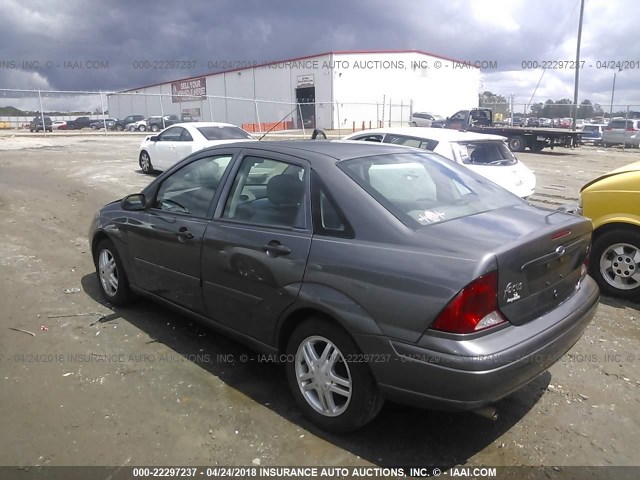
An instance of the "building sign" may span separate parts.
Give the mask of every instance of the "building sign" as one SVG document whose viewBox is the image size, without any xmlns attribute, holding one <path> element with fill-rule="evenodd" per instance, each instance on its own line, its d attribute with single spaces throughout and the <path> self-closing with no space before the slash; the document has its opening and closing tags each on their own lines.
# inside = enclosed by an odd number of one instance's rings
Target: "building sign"
<svg viewBox="0 0 640 480">
<path fill-rule="evenodd" d="M 172 96 L 172 103 L 194 101 L 201 101 L 205 95 L 206 97 L 206 76 L 194 79 L 171 82 Z"/>
<path fill-rule="evenodd" d="M 297 76 L 297 87 L 312 86 L 314 85 L 314 77 L 313 73 L 308 75 L 301 75 Z"/>
</svg>

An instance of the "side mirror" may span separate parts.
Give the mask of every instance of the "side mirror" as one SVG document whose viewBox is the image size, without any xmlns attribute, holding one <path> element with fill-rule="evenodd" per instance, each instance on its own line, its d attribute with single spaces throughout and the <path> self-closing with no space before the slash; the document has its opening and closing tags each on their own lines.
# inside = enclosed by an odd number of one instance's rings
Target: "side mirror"
<svg viewBox="0 0 640 480">
<path fill-rule="evenodd" d="M 138 193 L 140 194 L 132 194 L 127 196 L 123 198 L 121 202 L 121 206 L 123 210 L 130 211 L 140 211 L 145 209 L 146 204 L 146 200 L 144 194 Z"/>
<path fill-rule="evenodd" d="M 158 135 L 154 135 L 149 137 L 149 141 L 156 142 L 160 139 L 159 138 Z"/>
</svg>

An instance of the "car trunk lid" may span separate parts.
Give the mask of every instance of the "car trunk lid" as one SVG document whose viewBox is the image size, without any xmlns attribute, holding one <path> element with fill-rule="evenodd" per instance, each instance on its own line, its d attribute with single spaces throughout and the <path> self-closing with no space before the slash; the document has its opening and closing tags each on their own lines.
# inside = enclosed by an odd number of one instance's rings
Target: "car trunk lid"
<svg viewBox="0 0 640 480">
<path fill-rule="evenodd" d="M 419 232 L 430 236 L 432 241 L 437 237 L 443 249 L 454 249 L 466 252 L 479 259 L 494 255 L 498 273 L 498 308 L 512 324 L 521 325 L 553 309 L 571 295 L 581 279 L 582 266 L 589 252 L 592 227 L 590 221 L 584 217 L 519 204 L 515 206 L 498 209 L 430 226 Z M 476 236 L 461 238 L 461 232 L 474 232 Z"/>
</svg>

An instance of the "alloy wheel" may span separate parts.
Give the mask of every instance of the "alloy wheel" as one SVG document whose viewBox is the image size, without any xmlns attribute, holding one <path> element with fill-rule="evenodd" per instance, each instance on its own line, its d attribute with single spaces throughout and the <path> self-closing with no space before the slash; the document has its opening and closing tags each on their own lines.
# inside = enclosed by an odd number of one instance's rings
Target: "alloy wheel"
<svg viewBox="0 0 640 480">
<path fill-rule="evenodd" d="M 348 408 L 352 394 L 352 379 L 349 367 L 343 355 L 334 343 L 326 338 L 319 336 L 312 336 L 305 339 L 299 346 L 295 356 L 295 374 L 301 393 L 310 406 L 320 414 L 331 417 L 339 416 Z"/>
<path fill-rule="evenodd" d="M 616 289 L 625 290 L 637 289 L 640 284 L 640 250 L 633 245 L 626 243 L 616 243 L 605 249 L 601 256 L 599 264 L 601 277 L 610 285 Z"/>
<path fill-rule="evenodd" d="M 114 297 L 118 291 L 118 272 L 115 259 L 112 253 L 107 249 L 103 249 L 100 253 L 98 262 L 100 281 L 104 292 L 110 297 Z"/>
</svg>

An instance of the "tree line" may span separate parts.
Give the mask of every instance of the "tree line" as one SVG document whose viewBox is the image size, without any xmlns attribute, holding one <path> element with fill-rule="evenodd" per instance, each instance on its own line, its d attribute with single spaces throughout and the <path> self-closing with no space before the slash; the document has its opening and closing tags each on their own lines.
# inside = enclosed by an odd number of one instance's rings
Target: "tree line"
<svg viewBox="0 0 640 480">
<path fill-rule="evenodd" d="M 555 118 L 565 118 L 572 117 L 573 113 L 572 108 L 572 100 L 565 98 L 557 100 L 548 99 L 544 102 L 539 102 L 528 105 L 525 113 L 524 105 L 520 104 L 514 105 L 514 115 L 532 117 Z M 502 114 L 504 116 L 511 116 L 511 106 L 509 100 L 504 96 L 488 91 L 479 94 L 479 105 L 492 108 L 493 112 Z M 609 117 L 609 112 L 605 112 L 600 104 L 592 102 L 586 98 L 578 105 L 577 114 L 577 118 L 582 119 L 587 119 L 597 117 Z M 625 117 L 628 113 L 626 109 L 619 111 L 612 112 L 612 117 Z"/>
</svg>

